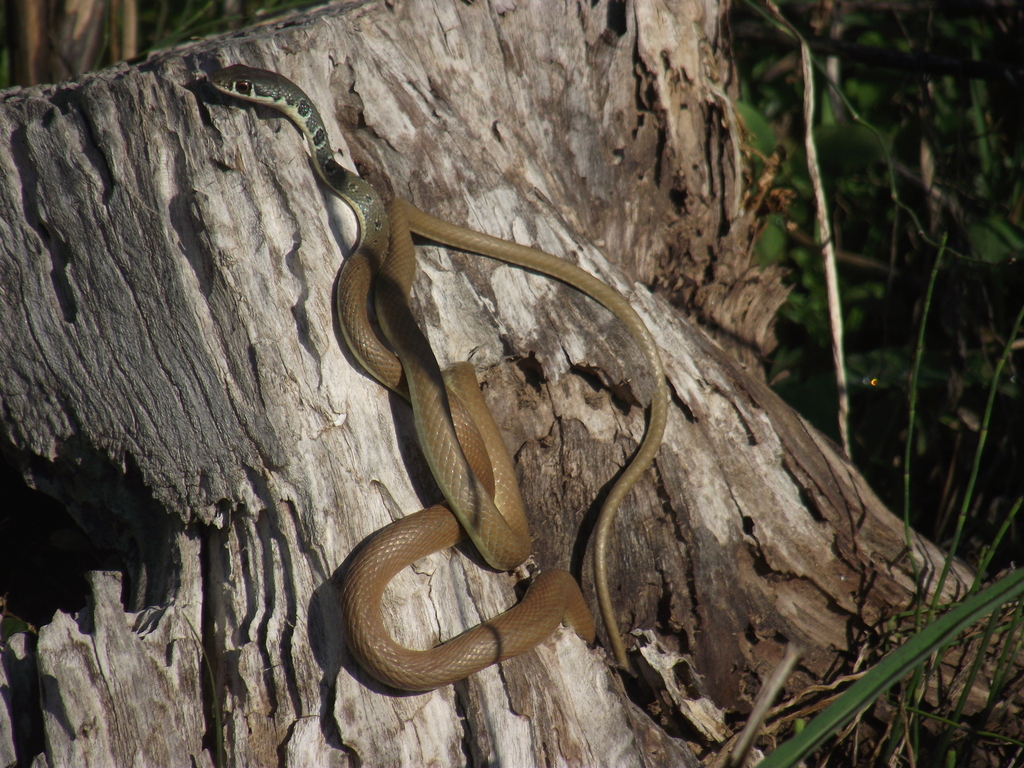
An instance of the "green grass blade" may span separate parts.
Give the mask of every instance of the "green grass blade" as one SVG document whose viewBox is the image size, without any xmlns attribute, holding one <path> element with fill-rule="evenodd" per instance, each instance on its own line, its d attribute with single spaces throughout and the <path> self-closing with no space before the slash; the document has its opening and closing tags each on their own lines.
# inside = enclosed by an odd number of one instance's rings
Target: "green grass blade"
<svg viewBox="0 0 1024 768">
<path fill-rule="evenodd" d="M 801 733 L 780 746 L 759 764 L 759 768 L 780 768 L 794 765 L 815 750 L 890 687 L 923 662 L 937 649 L 942 647 L 965 628 L 1005 603 L 1020 598 L 1024 593 L 1024 569 L 1020 569 L 952 608 L 904 645 L 881 660 L 872 671 L 859 680 L 834 703 L 811 721 Z"/>
<path fill-rule="evenodd" d="M 999 657 L 992 672 L 988 698 L 986 705 L 979 718 L 980 722 L 988 722 L 991 713 L 1003 700 L 1007 684 L 1012 681 L 1018 671 L 1015 663 L 1024 641 L 1024 601 L 1018 603 L 1006 623 L 1006 629 Z"/>
<path fill-rule="evenodd" d="M 1019 510 L 1024 500 L 1024 496 L 1017 498 L 997 532 L 990 543 L 983 550 L 977 566 L 977 572 L 980 576 L 986 573 L 995 554 L 1012 525 Z"/>
<path fill-rule="evenodd" d="M 981 423 L 976 450 L 961 509 L 951 543 L 948 548 L 949 553 L 936 585 L 929 612 L 936 610 L 944 586 L 952 565 L 953 557 L 957 552 L 964 527 L 970 512 L 974 486 L 981 469 L 981 458 L 987 439 L 989 424 L 1003 368 L 1013 348 L 1014 341 L 1024 320 L 1024 305 L 1022 305 L 1000 357 L 994 369 L 985 410 Z M 971 588 L 973 591 L 984 575 L 979 571 Z"/>
<path fill-rule="evenodd" d="M 980 730 L 975 730 L 960 722 L 918 709 L 912 708 L 907 709 L 914 714 L 924 718 L 948 725 L 966 733 L 979 737 L 984 738 L 1018 747 L 1024 750 L 1024 741 L 1018 740 L 1003 734 L 990 731 Z"/>
<path fill-rule="evenodd" d="M 985 630 L 976 650 L 968 673 L 964 681 L 962 690 L 950 719 L 955 723 L 959 723 L 964 709 L 971 695 L 975 680 L 981 671 L 982 665 L 986 659 L 986 654 L 992 642 L 992 638 L 1001 623 L 999 613 L 994 611 L 990 616 Z M 957 729 L 955 725 L 947 725 L 942 734 L 939 748 L 935 752 L 940 755 L 945 754 Z"/>
<path fill-rule="evenodd" d="M 903 513 L 904 535 L 911 566 L 914 582 L 918 588 L 915 615 L 915 629 L 920 629 L 922 608 L 926 597 L 922 589 L 919 566 L 913 548 L 910 499 L 911 485 L 910 469 L 913 457 L 913 448 L 919 375 L 924 355 L 926 324 L 936 281 L 945 251 L 948 233 L 943 233 L 940 246 L 932 269 L 924 301 L 909 388 L 908 422 L 903 471 Z"/>
</svg>

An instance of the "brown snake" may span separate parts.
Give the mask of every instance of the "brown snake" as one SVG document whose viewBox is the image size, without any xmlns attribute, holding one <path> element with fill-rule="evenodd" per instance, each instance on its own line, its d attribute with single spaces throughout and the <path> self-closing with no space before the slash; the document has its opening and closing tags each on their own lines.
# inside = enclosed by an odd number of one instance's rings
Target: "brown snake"
<svg viewBox="0 0 1024 768">
<path fill-rule="evenodd" d="M 340 595 L 349 647 L 355 657 L 375 678 L 395 688 L 418 691 L 434 689 L 533 648 L 564 622 L 590 643 L 594 638 L 594 624 L 575 579 L 565 571 L 547 571 L 537 576 L 521 602 L 499 616 L 429 650 L 417 651 L 398 646 L 382 623 L 381 600 L 390 578 L 415 560 L 459 542 L 467 533 L 489 565 L 500 570 L 514 569 L 528 557 L 532 546 L 512 461 L 482 397 L 471 366 L 462 362 L 442 373 L 408 303 L 416 262 L 411 233 L 450 247 L 488 256 L 559 279 L 595 299 L 625 324 L 645 356 L 655 384 L 647 431 L 638 451 L 610 490 L 595 528 L 595 585 L 601 610 L 617 660 L 626 665 L 625 650 L 610 601 L 606 571 L 607 543 L 618 506 L 660 449 L 667 413 L 667 388 L 657 346 L 645 325 L 621 294 L 583 270 L 549 254 L 444 222 L 397 198 L 385 205 L 375 188 L 336 163 L 318 110 L 297 86 L 277 73 L 236 65 L 214 72 L 209 79 L 216 89 L 245 100 L 272 106 L 287 115 L 307 137 L 317 173 L 332 191 L 353 208 L 359 225 L 358 241 L 339 274 L 335 300 L 340 326 L 352 353 L 369 373 L 412 404 L 417 436 L 436 481 L 450 507 L 434 506 L 399 520 L 378 531 L 351 563 Z M 393 352 L 374 334 L 366 307 L 371 291 L 379 324 Z"/>
</svg>

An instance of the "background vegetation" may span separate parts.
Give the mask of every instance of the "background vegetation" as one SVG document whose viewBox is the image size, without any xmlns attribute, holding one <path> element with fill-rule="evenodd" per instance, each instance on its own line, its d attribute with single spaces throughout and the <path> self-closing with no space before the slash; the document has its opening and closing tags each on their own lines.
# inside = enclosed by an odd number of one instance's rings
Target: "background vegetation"
<svg viewBox="0 0 1024 768">
<path fill-rule="evenodd" d="M 841 1 L 779 3 L 783 13 L 807 38 L 842 96 L 837 95 L 820 69 L 816 83 L 817 115 L 813 124 L 837 248 L 851 405 L 851 457 L 892 510 L 901 511 L 910 377 L 920 324 L 926 321 L 912 448 L 910 521 L 916 529 L 948 548 L 965 498 L 995 365 L 1009 340 L 1013 348 L 998 384 L 985 451 L 957 553 L 975 562 L 1024 490 L 1021 367 L 1024 338 L 1014 342 L 1014 320 L 1024 302 L 1024 228 L 1024 9 L 1017 2 Z M 779 262 L 789 267 L 793 290 L 778 322 L 779 347 L 768 364 L 768 377 L 777 391 L 821 429 L 838 440 L 837 396 L 821 254 L 815 246 L 814 205 L 804 151 L 803 87 L 796 43 L 764 17 L 760 4 L 741 2 L 734 8 L 732 27 L 744 117 L 753 142 L 765 156 L 777 151 L 780 161 L 757 250 L 761 263 Z M 1020 527 L 1015 524 L 991 567 L 999 569 L 1024 550 Z M 949 239 L 927 316 L 923 302 L 942 235 Z M 986 76 L 968 79 L 973 64 Z"/>
<path fill-rule="evenodd" d="M 778 392 L 821 429 L 839 442 L 837 388 L 823 264 L 804 144 L 809 129 L 817 146 L 838 264 L 850 409 L 849 428 L 851 457 L 884 501 L 911 526 L 979 567 L 979 584 L 1019 560 L 1024 544 L 1017 516 L 1024 487 L 1020 365 L 1022 351 L 1024 216 L 1024 5 L 996 0 L 851 0 L 769 3 L 738 2 L 731 17 L 742 113 L 751 145 L 751 178 L 773 174 L 772 193 L 765 197 L 757 256 L 762 264 L 781 263 L 789 268 L 793 290 L 778 319 L 780 345 L 767 365 L 769 380 Z M 861 637 L 862 651 L 840 673 L 866 675 L 770 759 L 773 765 L 791 765 L 837 729 L 845 736 L 817 755 L 814 765 L 1020 765 L 1024 751 L 1020 721 L 1010 704 L 1021 689 L 1020 671 L 1007 662 L 1020 652 L 1021 603 L 1008 605 L 962 631 L 953 627 L 954 610 L 937 622 L 934 604 L 923 601 Z M 805 124 L 800 49 L 787 26 L 804 38 L 816 55 L 814 124 Z M 891 663 L 917 644 L 927 648 L 913 674 Z M 958 689 L 938 670 L 952 648 L 959 656 Z M 981 679 L 988 685 L 988 699 L 969 707 L 967 689 Z M 995 590 L 1019 582 L 1020 572 L 996 582 Z"/>
</svg>

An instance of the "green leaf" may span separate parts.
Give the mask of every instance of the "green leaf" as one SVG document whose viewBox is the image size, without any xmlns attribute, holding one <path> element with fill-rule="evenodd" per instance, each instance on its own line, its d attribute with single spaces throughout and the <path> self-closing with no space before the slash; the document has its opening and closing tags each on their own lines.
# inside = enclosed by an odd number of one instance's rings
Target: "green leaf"
<svg viewBox="0 0 1024 768">
<path fill-rule="evenodd" d="M 974 256 L 989 263 L 997 263 L 1018 258 L 1024 253 L 1024 230 L 1010 223 L 1002 215 L 994 214 L 985 219 L 971 224 L 967 228 L 968 236 Z"/>
<path fill-rule="evenodd" d="M 32 631 L 32 626 L 27 622 L 15 616 L 5 616 L 0 622 L 0 642 L 5 642 L 11 637 L 16 634 Z"/>
<path fill-rule="evenodd" d="M 867 127 L 857 124 L 842 124 L 838 125 L 822 125 L 815 128 L 814 137 L 822 170 L 831 177 L 840 177 L 864 169 L 874 162 L 884 157 L 883 148 L 874 134 Z"/>
<path fill-rule="evenodd" d="M 788 244 L 788 235 L 778 216 L 770 216 L 755 243 L 755 252 L 758 265 L 763 267 L 781 260 L 786 256 L 786 248 Z"/>
<path fill-rule="evenodd" d="M 752 106 L 742 101 L 735 102 L 735 108 L 743 123 L 746 133 L 747 142 L 766 158 L 774 152 L 776 145 L 776 138 L 768 122 L 760 112 Z"/>
</svg>

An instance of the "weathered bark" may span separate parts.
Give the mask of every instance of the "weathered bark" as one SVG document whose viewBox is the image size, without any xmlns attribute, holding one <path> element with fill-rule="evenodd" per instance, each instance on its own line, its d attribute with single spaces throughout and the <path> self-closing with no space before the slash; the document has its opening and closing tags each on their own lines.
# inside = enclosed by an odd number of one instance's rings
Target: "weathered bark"
<svg viewBox="0 0 1024 768">
<path fill-rule="evenodd" d="M 686 664 L 692 690 L 721 710 L 742 710 L 788 638 L 809 647 L 803 682 L 825 674 L 861 628 L 909 602 L 913 589 L 900 525 L 832 446 L 667 302 L 624 276 L 669 287 L 741 348 L 770 346 L 770 317 L 782 292 L 776 275 L 751 271 L 721 96 L 729 81 L 711 3 L 631 4 L 356 4 L 183 49 L 74 84 L 6 92 L 0 105 L 0 206 L 1 448 L 31 483 L 62 500 L 97 544 L 119 550 L 130 565 L 123 591 L 111 573 L 92 578 L 93 604 L 77 619 L 59 614 L 25 653 L 38 663 L 48 760 L 54 765 L 211 765 L 221 738 L 228 765 L 682 764 L 689 753 L 631 702 L 604 655 L 566 631 L 533 652 L 431 694 L 394 697 L 368 678 L 347 656 L 335 587 L 349 555 L 373 530 L 438 498 L 414 441 L 408 411 L 354 366 L 340 347 L 330 303 L 347 211 L 316 181 L 298 133 L 278 114 L 217 97 L 202 75 L 234 61 L 277 70 L 297 81 L 321 108 L 336 145 L 345 138 L 368 177 L 435 215 L 575 260 L 627 294 L 662 346 L 674 399 L 665 447 L 620 514 L 611 566 L 621 623 L 653 634 Z M 602 493 L 642 436 L 649 383 L 629 337 L 607 314 L 563 285 L 479 258 L 425 246 L 416 287 L 418 311 L 440 361 L 472 360 L 520 470 L 540 567 L 571 567 L 592 595 L 586 543 Z M 439 553 L 397 579 L 387 606 L 400 640 L 424 647 L 512 604 L 512 579 L 480 568 L 471 551 Z M 917 540 L 915 556 L 934 564 L 940 554 Z"/>
</svg>

